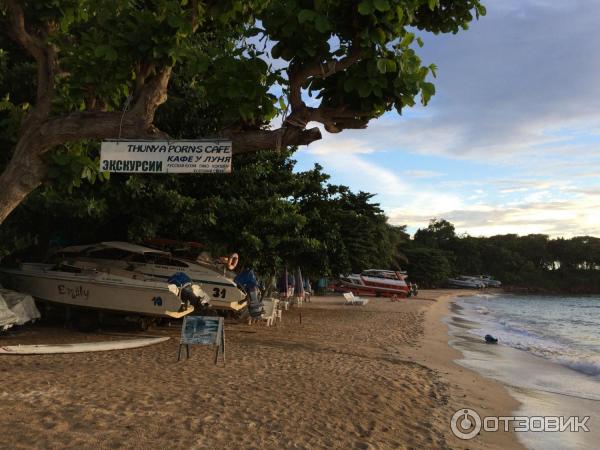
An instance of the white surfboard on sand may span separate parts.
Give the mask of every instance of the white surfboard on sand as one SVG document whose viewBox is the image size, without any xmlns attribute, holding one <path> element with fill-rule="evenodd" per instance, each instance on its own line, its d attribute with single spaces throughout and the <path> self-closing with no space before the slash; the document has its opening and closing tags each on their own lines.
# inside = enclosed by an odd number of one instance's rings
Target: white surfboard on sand
<svg viewBox="0 0 600 450">
<path fill-rule="evenodd" d="M 129 349 L 143 347 L 153 345 L 171 339 L 168 337 L 157 337 L 155 338 L 127 339 L 128 340 L 111 341 L 84 343 L 57 344 L 41 345 L 24 345 L 0 346 L 0 354 L 25 355 L 48 354 L 78 353 L 87 352 L 93 352 L 117 350 Z"/>
</svg>

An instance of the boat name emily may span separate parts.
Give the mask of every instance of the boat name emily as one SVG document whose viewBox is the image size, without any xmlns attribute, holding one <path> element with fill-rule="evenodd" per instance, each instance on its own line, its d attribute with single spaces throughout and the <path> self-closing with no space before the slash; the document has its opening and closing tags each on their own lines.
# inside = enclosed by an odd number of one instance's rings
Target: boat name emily
<svg viewBox="0 0 600 450">
<path fill-rule="evenodd" d="M 89 297 L 89 290 L 84 288 L 83 286 L 79 286 L 74 288 L 63 285 L 58 285 L 58 290 L 59 294 L 69 296 L 73 299 L 83 297 L 86 301 Z"/>
</svg>

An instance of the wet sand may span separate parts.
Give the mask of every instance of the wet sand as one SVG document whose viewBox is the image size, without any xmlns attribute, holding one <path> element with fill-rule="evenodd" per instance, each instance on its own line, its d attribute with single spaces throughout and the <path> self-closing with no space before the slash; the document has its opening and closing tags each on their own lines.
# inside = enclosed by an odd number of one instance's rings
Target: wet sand
<svg viewBox="0 0 600 450">
<path fill-rule="evenodd" d="M 176 363 L 180 327 L 152 329 L 151 334 L 173 336 L 170 341 L 142 349 L 96 353 L 61 355 L 11 356 L 0 358 L 2 420 L 0 424 L 1 448 L 274 448 L 337 448 L 376 449 L 415 448 L 520 448 L 513 433 L 488 433 L 464 442 L 450 432 L 450 419 L 457 409 L 468 407 L 484 408 L 486 414 L 508 415 L 519 405 L 502 386 L 452 362 L 461 356 L 448 346 L 447 326 L 440 321 L 448 311 L 449 298 L 460 291 L 422 291 L 417 298 L 394 303 L 373 297 L 367 306 L 345 306 L 342 297 L 315 297 L 310 304 L 284 312 L 283 323 L 273 327 L 225 323 L 227 364 L 213 365 L 213 349 L 195 346 L 188 361 Z M 33 326 L 13 335 L 0 337 L 0 345 L 35 343 L 107 340 L 107 336 L 98 333 L 84 334 L 53 328 Z"/>
<path fill-rule="evenodd" d="M 527 352 L 504 345 L 487 345 L 480 339 L 469 333 L 470 329 L 482 327 L 480 323 L 474 322 L 463 314 L 463 307 L 453 302 L 451 306 L 452 314 L 446 321 L 450 324 L 452 346 L 461 352 L 462 357 L 458 360 L 459 364 L 469 369 L 474 370 L 490 379 L 496 380 L 507 386 L 510 395 L 520 401 L 519 408 L 511 414 L 515 416 L 589 417 L 587 424 L 589 432 L 580 431 L 546 432 L 533 431 L 517 433 L 517 437 L 527 448 L 544 450 L 585 449 L 597 449 L 600 441 L 600 430 L 597 425 L 600 415 L 600 394 L 596 379 Z"/>
</svg>

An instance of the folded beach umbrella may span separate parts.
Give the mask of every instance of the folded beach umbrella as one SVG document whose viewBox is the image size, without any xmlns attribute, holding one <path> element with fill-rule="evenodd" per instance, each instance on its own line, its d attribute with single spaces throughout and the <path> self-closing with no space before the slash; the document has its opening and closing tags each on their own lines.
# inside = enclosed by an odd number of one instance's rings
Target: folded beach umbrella
<svg viewBox="0 0 600 450">
<path fill-rule="evenodd" d="M 304 288 L 307 293 L 312 293 L 312 288 L 309 277 L 305 277 L 304 280 Z"/>
<path fill-rule="evenodd" d="M 288 274 L 287 265 L 284 270 L 284 279 L 283 283 L 284 291 L 283 291 L 286 298 L 288 295 L 289 289 L 288 278 Z"/>
<path fill-rule="evenodd" d="M 295 279 L 295 292 L 296 296 L 300 297 L 304 297 L 305 292 L 304 287 L 303 278 L 302 276 L 300 267 L 297 268 L 297 273 Z"/>
</svg>

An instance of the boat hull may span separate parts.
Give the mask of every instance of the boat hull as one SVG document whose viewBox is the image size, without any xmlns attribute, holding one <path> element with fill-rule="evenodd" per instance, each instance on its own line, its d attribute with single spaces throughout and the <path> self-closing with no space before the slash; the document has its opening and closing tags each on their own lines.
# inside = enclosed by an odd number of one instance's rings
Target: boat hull
<svg viewBox="0 0 600 450">
<path fill-rule="evenodd" d="M 31 270 L 11 269 L 0 268 L 0 279 L 6 286 L 18 291 L 28 294 L 39 300 L 70 306 L 103 310 L 127 314 L 136 314 L 145 316 L 178 318 L 190 313 L 194 310 L 193 306 L 183 307 L 180 298 L 168 290 L 166 284 L 141 280 L 127 280 L 108 274 L 84 275 L 53 270 L 41 265 Z"/>
<path fill-rule="evenodd" d="M 191 278 L 193 282 L 199 284 L 203 290 L 208 296 L 211 308 L 238 311 L 246 307 L 247 303 L 245 300 L 246 296 L 233 282 L 222 276 L 201 266 L 197 266 L 186 262 L 187 267 L 153 264 L 138 263 L 129 261 L 103 260 L 86 257 L 78 257 L 76 259 L 80 265 L 86 261 L 98 265 L 113 266 L 123 270 L 131 271 L 150 276 L 166 280 L 176 272 L 183 272 Z"/>
<path fill-rule="evenodd" d="M 388 297 L 395 295 L 403 298 L 408 296 L 408 286 L 396 285 L 365 281 L 361 284 L 358 284 L 343 280 L 340 280 L 340 283 L 336 289 L 341 292 L 351 292 L 357 295 L 383 296 Z"/>
<path fill-rule="evenodd" d="M 448 286 L 453 288 L 468 289 L 482 289 L 486 286 L 482 283 L 478 283 L 466 281 L 449 279 L 447 282 Z"/>
</svg>

